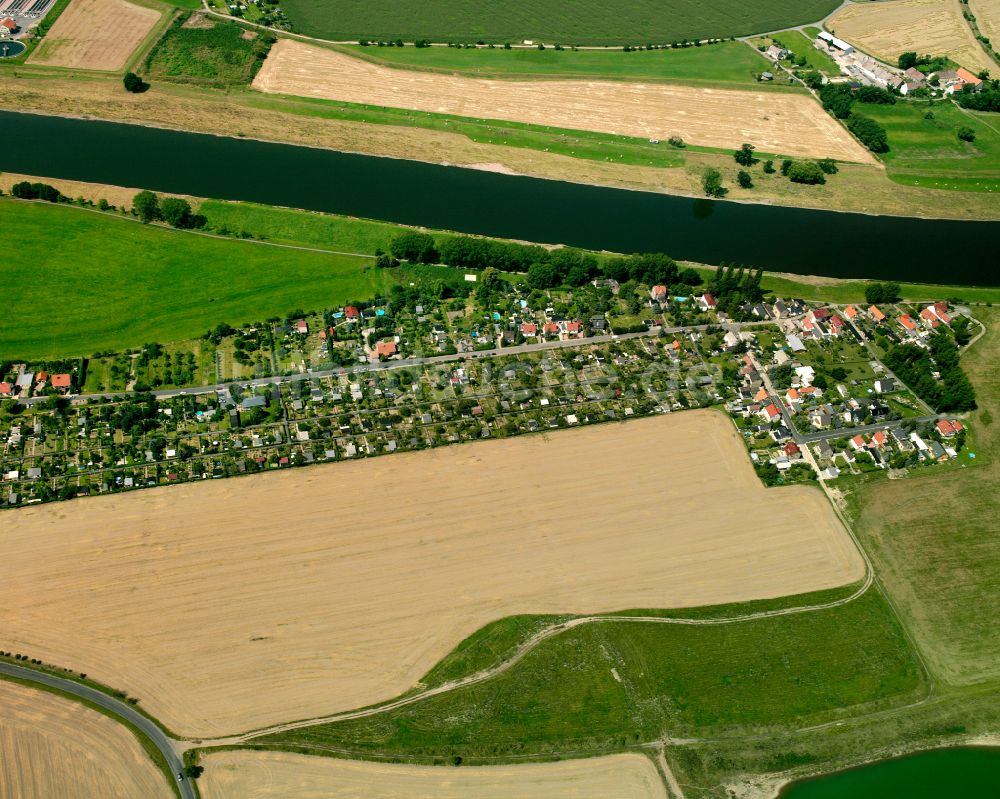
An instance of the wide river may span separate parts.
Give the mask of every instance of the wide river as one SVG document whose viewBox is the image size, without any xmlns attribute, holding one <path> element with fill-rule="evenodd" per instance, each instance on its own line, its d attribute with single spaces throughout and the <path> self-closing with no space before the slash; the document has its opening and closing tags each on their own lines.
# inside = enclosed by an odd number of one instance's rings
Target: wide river
<svg viewBox="0 0 1000 799">
<path fill-rule="evenodd" d="M 485 235 L 622 252 L 660 251 L 677 258 L 712 264 L 735 262 L 776 271 L 849 278 L 877 278 L 966 285 L 1000 285 L 1000 222 L 973 222 L 864 215 L 695 199 L 546 180 L 312 148 L 103 122 L 0 111 L 0 170 L 225 199 L 251 201 Z"/>
<path fill-rule="evenodd" d="M 780 799 L 921 799 L 984 799 L 1000 797 L 1000 749 L 975 747 L 933 750 L 877 763 L 791 784 L 781 792 Z"/>
</svg>

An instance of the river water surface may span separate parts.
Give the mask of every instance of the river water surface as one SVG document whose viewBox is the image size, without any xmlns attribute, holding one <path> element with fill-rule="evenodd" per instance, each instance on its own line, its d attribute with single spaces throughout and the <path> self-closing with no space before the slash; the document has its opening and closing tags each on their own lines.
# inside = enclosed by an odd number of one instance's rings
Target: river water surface
<svg viewBox="0 0 1000 799">
<path fill-rule="evenodd" d="M 847 278 L 878 278 L 966 285 L 1000 285 L 1000 222 L 972 222 L 876 216 L 704 200 L 546 180 L 312 148 L 106 122 L 0 111 L 0 170 L 224 199 L 251 201 L 485 235 L 624 252 L 660 251 L 677 258 L 712 264 L 735 262 L 776 271 Z"/>
</svg>

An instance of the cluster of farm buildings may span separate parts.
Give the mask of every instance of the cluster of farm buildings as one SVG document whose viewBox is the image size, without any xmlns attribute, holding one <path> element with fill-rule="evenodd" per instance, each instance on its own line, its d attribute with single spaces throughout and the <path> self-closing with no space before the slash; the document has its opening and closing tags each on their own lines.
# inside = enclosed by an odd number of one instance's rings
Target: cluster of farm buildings
<svg viewBox="0 0 1000 799">
<path fill-rule="evenodd" d="M 813 42 L 815 47 L 830 56 L 838 65 L 843 75 L 860 85 L 874 86 L 897 91 L 904 95 L 919 89 L 931 89 L 945 95 L 967 91 L 981 91 L 985 81 L 963 67 L 952 70 L 942 70 L 931 73 L 924 73 L 914 67 L 903 70 L 891 67 L 857 50 L 847 42 L 825 31 L 821 31 Z M 763 52 L 767 57 L 776 62 L 792 57 L 792 52 L 773 44 Z M 771 73 L 763 73 L 772 77 Z"/>
</svg>

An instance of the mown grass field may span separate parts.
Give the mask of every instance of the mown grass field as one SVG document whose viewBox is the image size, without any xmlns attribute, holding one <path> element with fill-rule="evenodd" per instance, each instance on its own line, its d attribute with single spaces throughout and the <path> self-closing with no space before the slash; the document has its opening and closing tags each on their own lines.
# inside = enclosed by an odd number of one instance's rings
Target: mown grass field
<svg viewBox="0 0 1000 799">
<path fill-rule="evenodd" d="M 365 719 L 305 728 L 262 738 L 257 743 L 322 752 L 327 747 L 343 748 L 359 754 L 388 754 L 427 759 L 459 756 L 472 761 L 489 761 L 562 752 L 580 754 L 619 750 L 665 735 L 701 735 L 735 729 L 746 730 L 834 718 L 860 705 L 892 705 L 921 691 L 922 677 L 900 630 L 878 591 L 873 589 L 857 600 L 833 609 L 730 624 L 698 626 L 639 623 L 613 623 L 578 627 L 541 644 L 512 668 L 491 680 Z"/>
<path fill-rule="evenodd" d="M 281 5 L 296 32 L 333 40 L 426 38 L 436 41 L 515 43 L 527 39 L 570 45 L 599 45 L 665 43 L 687 39 L 737 36 L 813 22 L 826 16 L 839 4 L 834 0 L 720 0 L 714 3 L 693 5 L 685 0 L 630 0 L 612 4 L 589 0 L 549 0 L 545 5 L 525 0 L 512 0 L 499 6 L 486 0 L 427 0 L 421 3 L 400 4 L 389 0 L 342 0 L 336 4 L 319 0 L 287 0 Z"/>
<path fill-rule="evenodd" d="M 375 269 L 369 260 L 268 247 L 246 242 L 220 240 L 143 225 L 110 216 L 71 208 L 2 199 L 0 203 L 0 223 L 11 240 L 17 240 L 17 256 L 9 260 L 4 275 L 5 295 L 12 298 L 0 331 L 0 358 L 37 358 L 90 354 L 96 351 L 197 337 L 221 321 L 236 325 L 299 308 L 310 310 L 372 296 L 384 288 L 387 275 Z"/>
<path fill-rule="evenodd" d="M 937 188 L 1000 193 L 1000 124 L 993 114 L 966 112 L 950 103 L 898 102 L 894 105 L 856 105 L 854 111 L 879 121 L 887 131 L 890 149 L 883 157 L 892 180 L 909 185 Z M 975 139 L 972 143 L 960 140 L 956 134 L 961 127 L 973 128 Z"/>
<path fill-rule="evenodd" d="M 259 54 L 267 52 L 267 46 L 256 32 L 251 32 L 248 38 L 244 36 L 245 29 L 233 24 L 218 24 L 206 23 L 207 27 L 186 27 L 182 24 L 186 17 L 180 17 L 160 40 L 146 59 L 145 76 L 151 80 L 165 80 L 219 87 L 249 83 L 260 64 Z"/>
<path fill-rule="evenodd" d="M 555 50 L 484 48 L 461 49 L 455 48 L 372 47 L 348 46 L 340 48 L 349 54 L 394 67 L 408 67 L 483 77 L 605 78 L 626 80 L 663 81 L 696 85 L 719 85 L 773 89 L 775 83 L 760 83 L 755 76 L 769 67 L 768 60 L 743 43 L 726 41 L 718 44 L 678 49 L 624 52 L 620 50 Z"/>
<path fill-rule="evenodd" d="M 995 614 L 988 609 L 1000 607 L 1000 445 L 1000 372 L 996 367 L 1000 352 L 1000 312 L 992 308 L 978 308 L 975 313 L 987 323 L 988 333 L 964 354 L 962 362 L 975 385 L 980 408 L 968 421 L 976 459 L 961 458 L 962 466 L 942 473 L 926 472 L 901 481 L 869 480 L 855 486 L 848 495 L 858 530 L 876 561 L 877 569 L 938 678 L 952 685 L 966 685 L 1000 679 L 1000 637 L 996 635 Z"/>
</svg>

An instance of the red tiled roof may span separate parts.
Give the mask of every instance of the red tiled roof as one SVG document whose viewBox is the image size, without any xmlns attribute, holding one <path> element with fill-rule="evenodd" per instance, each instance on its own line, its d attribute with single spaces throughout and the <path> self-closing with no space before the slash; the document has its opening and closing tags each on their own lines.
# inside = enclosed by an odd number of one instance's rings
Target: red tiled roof
<svg viewBox="0 0 1000 799">
<path fill-rule="evenodd" d="M 959 67 L 956 71 L 957 75 L 963 82 L 975 85 L 979 85 L 982 81 L 974 74 L 962 67 Z"/>
<path fill-rule="evenodd" d="M 51 386 L 57 388 L 69 388 L 71 385 L 71 374 L 53 374 L 51 377 Z"/>
<path fill-rule="evenodd" d="M 910 318 L 908 314 L 902 314 L 898 320 L 902 326 L 908 330 L 914 330 L 916 326 L 912 319 Z"/>
<path fill-rule="evenodd" d="M 376 353 L 379 357 L 392 355 L 397 353 L 397 347 L 395 342 L 379 342 L 376 346 Z"/>
<path fill-rule="evenodd" d="M 566 332 L 573 333 L 580 332 L 581 328 L 581 323 L 578 321 L 568 321 L 566 324 Z"/>
<path fill-rule="evenodd" d="M 11 383 L 7 382 L 0 382 L 0 395 L 8 395 L 13 393 L 13 387 Z"/>
<path fill-rule="evenodd" d="M 857 309 L 852 305 L 848 305 L 844 310 L 844 315 L 849 319 L 853 319 L 858 313 Z"/>
<path fill-rule="evenodd" d="M 716 303 L 715 302 L 715 298 L 709 293 L 705 293 L 702 297 L 702 299 L 708 307 L 714 307 Z"/>
<path fill-rule="evenodd" d="M 525 322 L 521 324 L 520 330 L 522 334 L 527 335 L 535 335 L 537 332 L 537 324 L 530 322 Z"/>
<path fill-rule="evenodd" d="M 346 306 L 344 309 L 344 313 L 346 318 L 356 318 L 359 316 L 359 312 L 357 308 L 353 306 Z"/>
<path fill-rule="evenodd" d="M 885 319 L 885 315 L 874 305 L 871 305 L 868 311 L 873 317 L 876 321 L 881 321 Z"/>
</svg>

